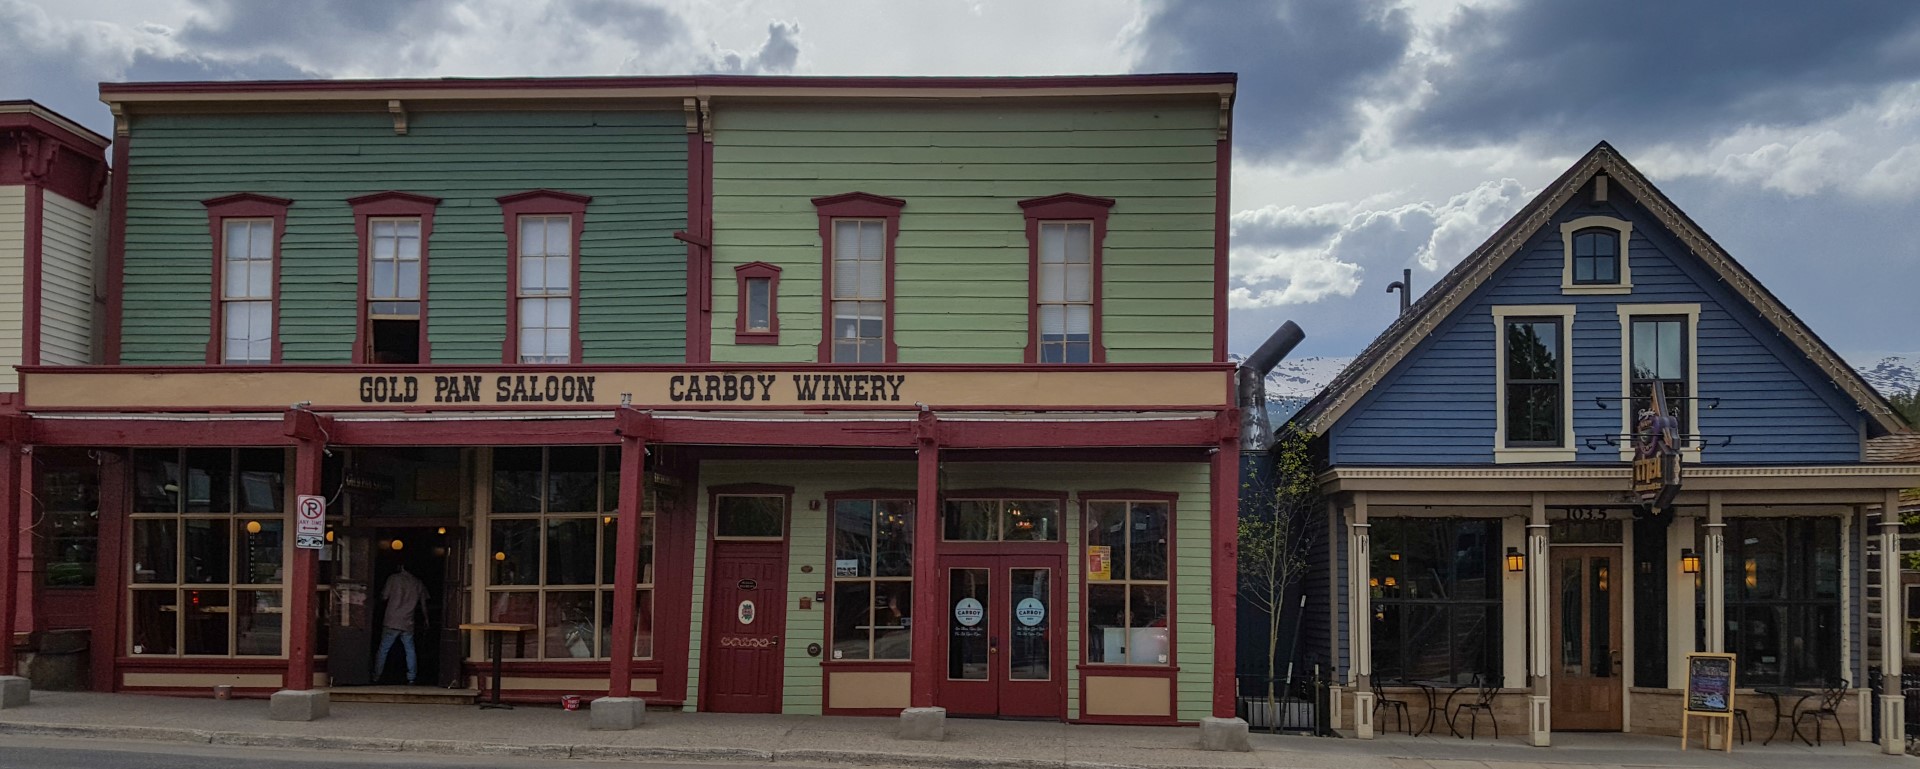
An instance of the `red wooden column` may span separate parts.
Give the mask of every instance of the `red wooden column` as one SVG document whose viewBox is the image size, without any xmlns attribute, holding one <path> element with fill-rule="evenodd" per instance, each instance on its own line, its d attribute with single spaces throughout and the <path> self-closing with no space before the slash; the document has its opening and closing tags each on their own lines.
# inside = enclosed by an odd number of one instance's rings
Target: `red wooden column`
<svg viewBox="0 0 1920 769">
<path fill-rule="evenodd" d="M 23 517 L 20 513 L 22 455 L 25 445 L 27 420 L 17 415 L 0 416 L 0 676 L 10 676 L 16 673 L 16 661 L 13 646 L 17 612 L 22 600 L 18 560 L 21 541 L 19 537 Z"/>
<path fill-rule="evenodd" d="M 1235 718 L 1237 646 L 1237 535 L 1239 493 L 1240 454 L 1237 411 L 1230 409 L 1221 412 L 1219 419 L 1221 438 L 1210 460 L 1210 465 L 1213 562 L 1211 566 L 1214 634 L 1214 683 L 1213 716 L 1220 718 Z"/>
<path fill-rule="evenodd" d="M 644 496 L 646 447 L 651 415 L 623 405 L 616 413 L 616 432 L 621 438 L 620 481 L 616 532 L 617 546 L 613 595 L 614 611 L 608 655 L 611 659 L 609 697 L 632 697 L 633 649 L 636 631 L 636 588 L 638 572 L 638 553 Z"/>
<path fill-rule="evenodd" d="M 288 620 L 288 663 L 282 689 L 300 691 L 313 689 L 314 663 L 314 643 L 317 621 L 315 601 L 318 551 L 296 548 L 293 553 L 285 603 Z M 295 460 L 293 490 L 294 495 L 321 495 L 322 463 L 332 420 L 302 408 L 287 410 L 284 417 L 285 435 L 295 441 Z"/>
<path fill-rule="evenodd" d="M 915 621 L 911 629 L 912 651 L 912 683 L 910 705 L 915 708 L 934 707 L 936 682 L 940 667 L 937 663 L 938 634 L 945 624 L 939 620 L 943 615 L 937 554 L 939 526 L 939 496 L 938 492 L 939 448 L 936 416 L 930 411 L 922 411 L 914 430 L 918 445 L 916 499 L 913 533 L 913 601 Z"/>
</svg>

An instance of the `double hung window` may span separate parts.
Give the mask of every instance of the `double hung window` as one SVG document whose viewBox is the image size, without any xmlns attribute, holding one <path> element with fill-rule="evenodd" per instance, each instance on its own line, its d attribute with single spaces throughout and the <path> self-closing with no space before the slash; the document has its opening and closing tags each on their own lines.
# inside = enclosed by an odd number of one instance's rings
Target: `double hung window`
<svg viewBox="0 0 1920 769">
<path fill-rule="evenodd" d="M 1565 363 L 1562 345 L 1562 317 L 1510 317 L 1504 319 L 1502 329 L 1504 341 L 1504 439 L 1506 447 L 1562 447 L 1565 442 Z"/>
<path fill-rule="evenodd" d="M 830 658 L 835 661 L 902 660 L 911 658 L 913 500 L 905 498 L 848 498 L 833 500 L 834 548 L 832 579 L 832 642 Z"/>
<path fill-rule="evenodd" d="M 207 362 L 227 364 L 262 364 L 277 361 L 277 291 L 279 246 L 291 200 L 248 193 L 243 193 L 202 201 L 209 215 L 214 251 L 213 284 L 213 326 L 207 346 Z"/>
<path fill-rule="evenodd" d="M 1102 252 L 1111 199 L 1069 193 L 1020 201 L 1026 223 L 1030 264 L 1030 335 L 1025 358 L 1028 363 L 1104 363 L 1101 311 Z"/>
<path fill-rule="evenodd" d="M 833 223 L 833 239 L 831 315 L 832 363 L 884 363 L 889 318 L 885 220 L 861 219 L 836 219 Z"/>
<path fill-rule="evenodd" d="M 1088 664 L 1169 665 L 1171 636 L 1170 503 L 1163 501 L 1087 501 L 1086 506 L 1086 544 L 1089 553 L 1101 553 L 1106 570 L 1088 572 L 1083 643 Z"/>
<path fill-rule="evenodd" d="M 128 652 L 137 656 L 274 656 L 283 654 L 284 522 L 288 501 L 283 483 L 287 453 L 281 449 L 167 449 L 134 451 L 129 582 L 131 623 Z"/>
<path fill-rule="evenodd" d="M 571 363 L 575 295 L 572 217 L 565 215 L 527 215 L 519 217 L 517 302 L 519 363 Z"/>
<path fill-rule="evenodd" d="M 1639 414 L 1653 408 L 1653 398 L 1656 393 L 1662 398 L 1666 413 L 1676 418 L 1682 433 L 1689 432 L 1689 390 L 1687 363 L 1687 319 L 1682 317 L 1654 317 L 1638 316 L 1631 319 L 1631 420 L 1636 421 Z"/>
<path fill-rule="evenodd" d="M 1620 283 L 1620 240 L 1617 230 L 1595 227 L 1574 232 L 1572 248 L 1573 283 L 1577 285 L 1616 284 Z"/>
<path fill-rule="evenodd" d="M 430 355 L 426 344 L 428 248 L 438 198 L 391 191 L 350 199 L 360 236 L 363 263 L 358 362 L 382 364 L 411 364 L 428 362 Z"/>
</svg>

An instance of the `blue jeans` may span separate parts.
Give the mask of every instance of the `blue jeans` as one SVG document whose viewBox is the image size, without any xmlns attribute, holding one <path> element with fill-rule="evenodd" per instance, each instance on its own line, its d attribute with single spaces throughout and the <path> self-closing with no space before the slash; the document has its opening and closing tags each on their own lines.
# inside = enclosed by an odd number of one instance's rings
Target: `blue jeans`
<svg viewBox="0 0 1920 769">
<path fill-rule="evenodd" d="M 417 679 L 417 657 L 413 632 L 388 628 L 383 630 L 383 636 L 375 659 L 373 675 L 374 682 L 378 683 L 383 673 L 386 661 L 396 638 L 401 640 L 407 667 L 407 681 L 411 686 Z"/>
</svg>

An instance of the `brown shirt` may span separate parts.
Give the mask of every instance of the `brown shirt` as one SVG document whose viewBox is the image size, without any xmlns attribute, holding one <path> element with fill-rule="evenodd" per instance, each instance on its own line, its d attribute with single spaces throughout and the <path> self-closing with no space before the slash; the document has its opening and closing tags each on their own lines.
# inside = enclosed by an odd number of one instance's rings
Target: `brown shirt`
<svg viewBox="0 0 1920 769">
<path fill-rule="evenodd" d="M 406 632 L 413 632 L 415 612 L 421 611 L 428 596 L 424 584 L 416 577 L 406 572 L 397 572 L 389 577 L 384 586 L 382 594 L 385 606 L 382 624 L 384 628 Z"/>
</svg>

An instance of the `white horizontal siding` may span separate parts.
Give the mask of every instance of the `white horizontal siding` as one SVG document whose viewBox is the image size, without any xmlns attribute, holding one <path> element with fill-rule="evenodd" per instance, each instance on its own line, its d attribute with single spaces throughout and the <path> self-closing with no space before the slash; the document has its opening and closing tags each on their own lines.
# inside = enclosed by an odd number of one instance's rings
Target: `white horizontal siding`
<svg viewBox="0 0 1920 769">
<path fill-rule="evenodd" d="M 20 186 L 0 186 L 0 392 L 18 392 L 18 376 L 14 367 L 20 362 L 22 330 L 22 297 L 25 221 L 25 189 Z"/>
<path fill-rule="evenodd" d="M 40 342 L 40 361 L 45 364 L 83 364 L 91 362 L 95 210 L 49 191 L 44 197 L 42 257 L 42 292 Z"/>
</svg>

